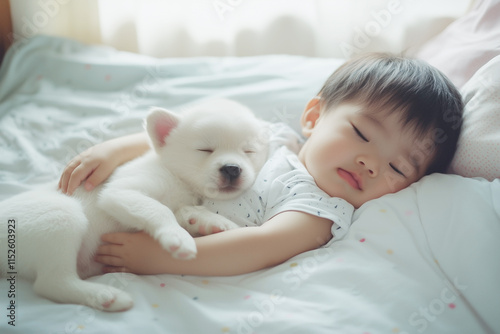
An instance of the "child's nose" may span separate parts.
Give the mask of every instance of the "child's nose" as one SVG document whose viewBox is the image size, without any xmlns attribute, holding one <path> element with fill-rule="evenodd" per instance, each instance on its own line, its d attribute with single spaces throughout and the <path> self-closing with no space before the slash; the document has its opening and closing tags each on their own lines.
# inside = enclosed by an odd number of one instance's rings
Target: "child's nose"
<svg viewBox="0 0 500 334">
<path fill-rule="evenodd" d="M 359 156 L 356 160 L 357 163 L 367 170 L 368 174 L 372 177 L 376 177 L 378 174 L 378 167 L 376 161 L 373 160 L 368 157 L 363 156 Z"/>
</svg>

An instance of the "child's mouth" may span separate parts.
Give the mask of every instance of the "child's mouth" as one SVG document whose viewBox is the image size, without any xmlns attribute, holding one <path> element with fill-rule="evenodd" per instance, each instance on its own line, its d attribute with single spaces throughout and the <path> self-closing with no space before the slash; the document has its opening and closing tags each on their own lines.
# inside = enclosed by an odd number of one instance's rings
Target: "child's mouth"
<svg viewBox="0 0 500 334">
<path fill-rule="evenodd" d="M 358 180 L 357 176 L 343 169 L 339 168 L 337 171 L 338 175 L 344 180 L 351 185 L 354 189 L 361 190 L 361 186 Z"/>
</svg>

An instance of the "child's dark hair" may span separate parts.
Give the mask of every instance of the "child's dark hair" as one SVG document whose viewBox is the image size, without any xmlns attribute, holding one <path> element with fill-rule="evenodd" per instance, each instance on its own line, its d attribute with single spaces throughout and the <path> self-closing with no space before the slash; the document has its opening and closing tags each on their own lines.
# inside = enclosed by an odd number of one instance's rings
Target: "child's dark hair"
<svg viewBox="0 0 500 334">
<path fill-rule="evenodd" d="M 336 70 L 327 80 L 319 93 L 324 111 L 343 103 L 353 103 L 360 104 L 368 110 L 394 112 L 401 112 L 403 126 L 409 126 L 420 138 L 431 133 L 434 144 L 433 159 L 425 174 L 437 172 L 446 172 L 455 152 L 462 124 L 463 102 L 460 94 L 454 85 L 439 70 L 420 60 L 379 53 L 372 53 L 348 61 Z"/>
</svg>

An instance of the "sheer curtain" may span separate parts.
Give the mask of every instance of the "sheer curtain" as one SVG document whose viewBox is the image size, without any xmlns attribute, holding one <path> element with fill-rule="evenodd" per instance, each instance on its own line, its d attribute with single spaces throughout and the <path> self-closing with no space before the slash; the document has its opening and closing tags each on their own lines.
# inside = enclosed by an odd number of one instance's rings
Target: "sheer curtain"
<svg viewBox="0 0 500 334">
<path fill-rule="evenodd" d="M 325 57 L 347 57 L 360 52 L 381 50 L 399 52 L 415 46 L 441 30 L 454 19 L 463 14 L 472 0 L 249 0 L 11 0 L 11 8 L 15 38 L 29 38 L 37 34 L 49 34 L 73 38 L 86 43 L 110 45 L 119 49 L 160 57 L 211 56 L 244 56 L 266 54 L 290 54 Z"/>
</svg>

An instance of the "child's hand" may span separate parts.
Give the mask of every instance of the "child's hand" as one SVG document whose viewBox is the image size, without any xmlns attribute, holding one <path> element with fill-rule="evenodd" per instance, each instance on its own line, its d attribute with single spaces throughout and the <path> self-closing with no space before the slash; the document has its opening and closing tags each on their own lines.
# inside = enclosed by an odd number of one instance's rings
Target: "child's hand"
<svg viewBox="0 0 500 334">
<path fill-rule="evenodd" d="M 65 168 L 59 181 L 59 187 L 63 193 L 71 195 L 78 186 L 85 180 L 85 188 L 88 192 L 104 181 L 114 170 L 118 166 L 118 162 L 116 160 L 109 157 L 110 153 L 106 145 L 101 144 L 90 148 L 72 159 Z"/>
<path fill-rule="evenodd" d="M 66 167 L 61 176 L 59 183 L 59 187 L 63 193 L 71 195 L 78 186 L 85 180 L 85 190 L 91 190 L 107 179 L 118 166 L 143 154 L 149 150 L 148 138 L 145 132 L 121 137 L 103 142 L 88 149 L 71 160 Z"/>
<path fill-rule="evenodd" d="M 116 233 L 106 234 L 101 237 L 101 240 L 107 243 L 99 247 L 94 260 L 105 265 L 103 270 L 105 273 L 118 272 L 126 272 L 144 275 L 160 274 L 165 272 L 159 264 L 163 257 L 168 257 L 169 253 L 160 246 L 160 244 L 149 235 L 143 232 L 136 233 Z"/>
</svg>

